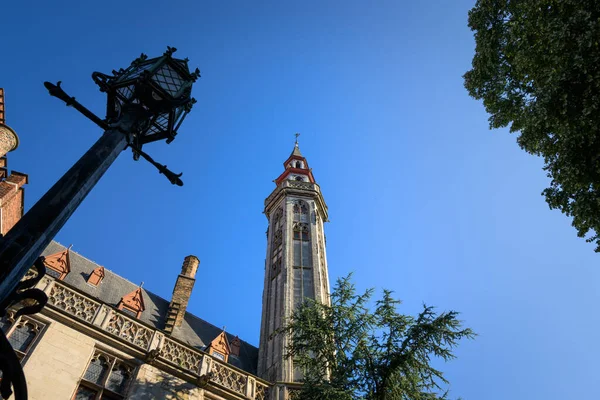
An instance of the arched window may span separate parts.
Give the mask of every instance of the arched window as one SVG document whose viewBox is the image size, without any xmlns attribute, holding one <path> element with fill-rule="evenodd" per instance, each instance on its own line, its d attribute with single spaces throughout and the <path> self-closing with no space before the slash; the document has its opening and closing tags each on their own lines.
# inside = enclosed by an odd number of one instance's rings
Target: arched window
<svg viewBox="0 0 600 400">
<path fill-rule="evenodd" d="M 124 399 L 126 394 L 127 389 L 131 380 L 133 368 L 115 357 L 96 351 L 84 375 L 79 384 L 74 399 Z"/>
<path fill-rule="evenodd" d="M 301 176 L 299 175 L 295 177 L 295 180 L 298 181 L 304 181 L 304 178 Z"/>
<path fill-rule="evenodd" d="M 113 368 L 110 376 L 107 382 L 106 387 L 110 390 L 117 393 L 123 393 L 125 390 L 128 382 L 130 378 L 130 372 L 128 368 L 120 364 L 116 364 Z"/>
<path fill-rule="evenodd" d="M 295 307 L 301 303 L 304 298 L 314 298 L 312 259 L 312 252 L 310 235 L 309 206 L 307 202 L 300 200 L 294 202 L 293 209 L 293 217 L 294 221 L 293 228 L 293 273 L 294 305 Z"/>
<path fill-rule="evenodd" d="M 105 377 L 110 367 L 108 358 L 103 355 L 96 354 L 92 359 L 84 375 L 84 379 L 95 384 L 100 385 L 104 382 Z"/>
<path fill-rule="evenodd" d="M 294 221 L 304 222 L 308 222 L 309 209 L 307 203 L 303 201 L 298 201 L 296 202 L 295 202 L 293 207 Z"/>
<path fill-rule="evenodd" d="M 17 356 L 20 360 L 24 359 L 26 355 L 30 352 L 35 341 L 37 340 L 45 325 L 35 320 L 26 317 L 22 317 L 15 319 L 13 311 L 9 311 L 0 321 L 0 325 L 2 329 L 7 335 L 8 341 L 14 349 Z"/>
<path fill-rule="evenodd" d="M 29 321 L 21 320 L 12 331 L 8 340 L 14 349 L 22 353 L 26 353 L 33 341 L 37 335 L 37 330 L 35 325 Z"/>
<path fill-rule="evenodd" d="M 274 214 L 273 219 L 272 226 L 274 230 L 275 231 L 276 231 L 281 228 L 282 218 L 282 211 L 280 207 Z"/>
<path fill-rule="evenodd" d="M 273 217 L 273 221 L 272 225 L 273 231 L 272 236 L 271 259 L 272 275 L 272 279 L 280 272 L 281 268 L 281 248 L 283 239 L 282 218 L 283 213 L 280 207 L 275 213 Z"/>
<path fill-rule="evenodd" d="M 296 161 L 296 168 L 302 168 L 302 163 L 300 161 Z"/>
</svg>

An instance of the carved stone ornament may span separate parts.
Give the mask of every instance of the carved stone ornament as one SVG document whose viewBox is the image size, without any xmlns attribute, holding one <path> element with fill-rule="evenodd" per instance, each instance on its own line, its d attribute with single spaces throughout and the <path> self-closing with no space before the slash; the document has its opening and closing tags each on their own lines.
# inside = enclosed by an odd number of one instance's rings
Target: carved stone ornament
<svg viewBox="0 0 600 400">
<path fill-rule="evenodd" d="M 212 371 L 211 373 L 205 374 L 200 376 L 197 381 L 197 386 L 200 388 L 205 388 L 210 382 L 213 378 L 213 376 Z"/>
<path fill-rule="evenodd" d="M 152 349 L 146 354 L 145 361 L 148 364 L 153 365 L 156 360 L 160 355 L 160 353 L 161 353 L 159 349 Z"/>
</svg>

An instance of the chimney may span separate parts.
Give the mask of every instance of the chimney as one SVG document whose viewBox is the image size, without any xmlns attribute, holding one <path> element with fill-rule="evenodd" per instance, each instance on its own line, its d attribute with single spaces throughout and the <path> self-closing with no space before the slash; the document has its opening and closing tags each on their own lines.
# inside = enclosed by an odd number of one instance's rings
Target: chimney
<svg viewBox="0 0 600 400">
<path fill-rule="evenodd" d="M 178 277 L 173 291 L 171 303 L 170 301 L 164 330 L 170 335 L 175 327 L 180 327 L 183 321 L 188 303 L 190 298 L 195 281 L 195 277 L 199 264 L 199 260 L 196 256 L 190 255 L 185 258 L 182 267 L 181 273 Z"/>
<path fill-rule="evenodd" d="M 18 147 L 19 139 L 15 131 L 6 125 L 5 116 L 5 111 L 4 90 L 0 87 L 0 235 L 5 235 L 17 222 L 22 217 L 24 210 L 24 189 L 22 186 L 28 182 L 28 175 L 14 171 L 9 176 L 7 170 L 7 162 L 6 153 L 14 150 Z"/>
</svg>

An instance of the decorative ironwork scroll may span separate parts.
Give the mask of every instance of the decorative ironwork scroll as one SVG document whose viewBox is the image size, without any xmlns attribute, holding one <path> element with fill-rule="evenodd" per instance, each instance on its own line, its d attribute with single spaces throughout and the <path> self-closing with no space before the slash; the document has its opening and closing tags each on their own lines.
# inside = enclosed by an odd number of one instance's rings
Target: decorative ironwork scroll
<svg viewBox="0 0 600 400">
<path fill-rule="evenodd" d="M 10 294 L 0 306 L 0 317 L 5 317 L 9 307 L 16 307 L 20 304 L 23 304 L 14 314 L 15 319 L 22 315 L 27 315 L 37 313 L 44 307 L 48 300 L 47 295 L 41 290 L 33 287 L 44 277 L 46 271 L 43 257 L 39 257 L 34 264 L 33 268 L 36 273 L 25 277 L 17 286 L 14 292 Z M 5 399 L 9 397 L 14 393 L 14 400 L 27 400 L 27 388 L 25 378 L 19 358 L 3 331 L 0 330 L 0 370 L 2 374 L 2 378 L 0 382 L 0 396 Z"/>
</svg>

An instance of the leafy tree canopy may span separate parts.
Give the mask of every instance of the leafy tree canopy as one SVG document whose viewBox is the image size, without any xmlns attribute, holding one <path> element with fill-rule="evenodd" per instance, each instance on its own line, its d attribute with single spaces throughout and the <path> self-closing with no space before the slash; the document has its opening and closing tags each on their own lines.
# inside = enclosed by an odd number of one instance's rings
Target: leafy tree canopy
<svg viewBox="0 0 600 400">
<path fill-rule="evenodd" d="M 482 101 L 488 113 L 491 128 L 510 127 L 510 132 L 519 132 L 518 143 L 526 152 L 543 157 L 551 185 L 542 192 L 551 209 L 558 209 L 573 219 L 572 224 L 577 230 L 579 236 L 596 243 L 596 253 L 600 251 L 600 0 L 479 0 L 469 14 L 468 25 L 475 33 L 476 48 L 471 70 L 464 75 L 465 86 L 471 96 Z"/>
<path fill-rule="evenodd" d="M 331 306 L 308 300 L 295 311 L 290 321 L 282 331 L 291 338 L 287 356 L 294 359 L 294 363 L 303 373 L 304 383 L 298 397 L 303 400 L 424 400 L 447 399 L 447 391 L 442 387 L 448 384 L 442 373 L 431 365 L 432 359 L 439 358 L 447 361 L 454 358 L 453 349 L 461 338 L 474 338 L 474 333 L 469 329 L 463 328 L 456 312 L 436 313 L 432 307 L 424 306 L 423 311 L 416 317 L 400 314 L 397 309 L 400 302 L 394 299 L 390 291 L 384 291 L 381 299 L 375 302 L 374 312 L 370 310 L 369 305 L 373 290 L 358 295 L 349 276 L 338 280 L 331 296 Z"/>
</svg>

